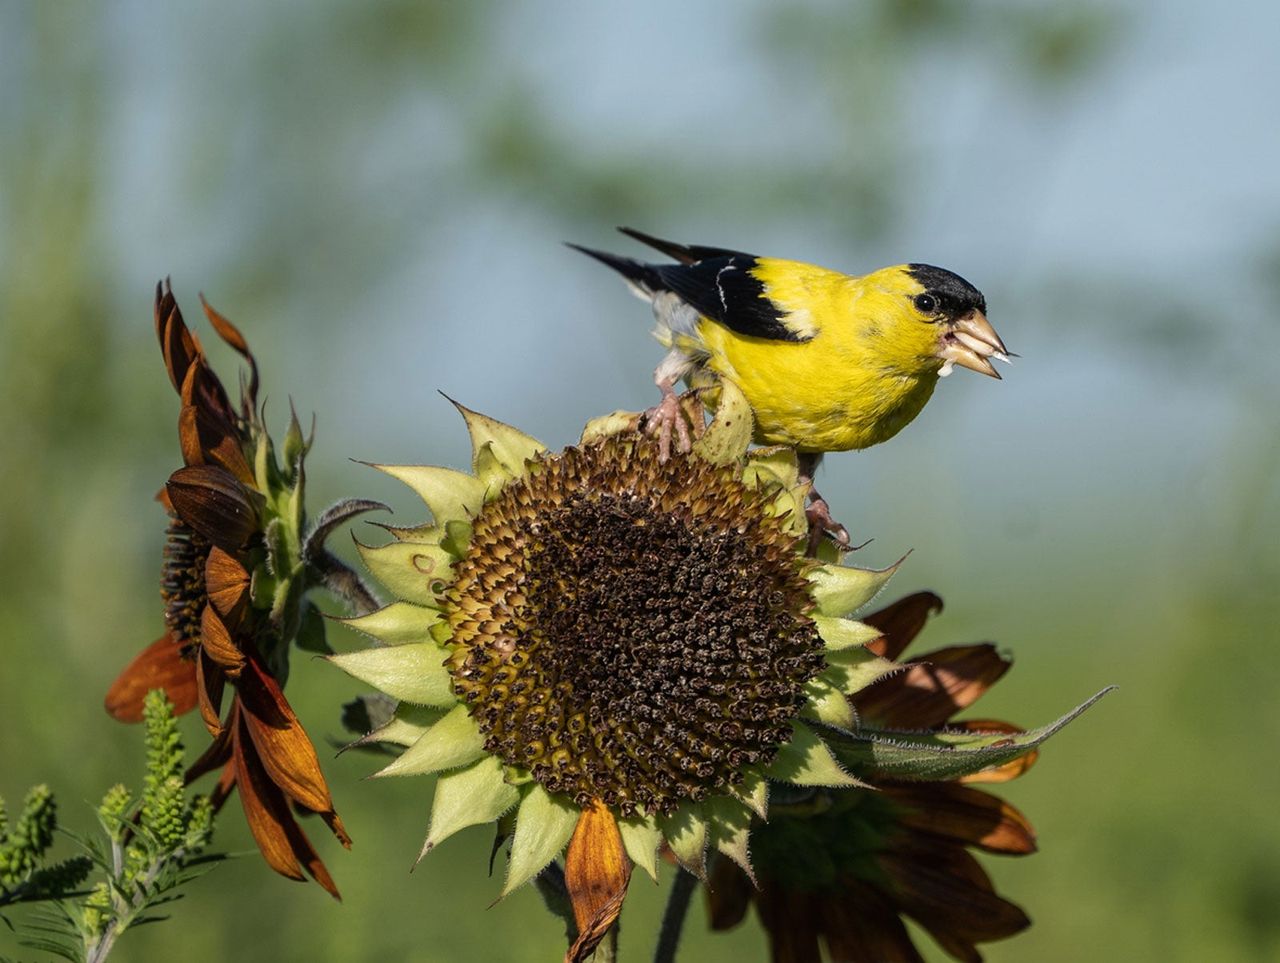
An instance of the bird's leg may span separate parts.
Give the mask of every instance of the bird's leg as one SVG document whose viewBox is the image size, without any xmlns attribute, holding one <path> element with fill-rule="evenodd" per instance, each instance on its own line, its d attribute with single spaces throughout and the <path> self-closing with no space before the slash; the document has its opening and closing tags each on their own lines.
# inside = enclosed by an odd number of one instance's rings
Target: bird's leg
<svg viewBox="0 0 1280 963">
<path fill-rule="evenodd" d="M 705 410 L 699 390 L 695 389 L 686 393 L 684 401 L 685 413 L 691 426 L 695 438 L 700 438 L 706 431 Z"/>
<path fill-rule="evenodd" d="M 821 453 L 798 453 L 797 457 L 800 481 L 809 483 L 809 502 L 806 508 L 806 517 L 809 527 L 808 552 L 810 556 L 815 555 L 823 535 L 830 535 L 841 550 L 849 549 L 851 540 L 847 529 L 833 518 L 827 501 L 820 495 L 813 483 L 814 476 L 822 457 Z"/>
<path fill-rule="evenodd" d="M 678 452 L 689 452 L 692 448 L 692 439 L 689 426 L 682 408 L 681 401 L 674 389 L 674 379 L 664 378 L 657 382 L 662 395 L 659 403 L 645 412 L 643 418 L 644 429 L 649 433 L 658 435 L 659 463 L 665 463 L 670 457 L 673 429 L 676 436 Z"/>
</svg>

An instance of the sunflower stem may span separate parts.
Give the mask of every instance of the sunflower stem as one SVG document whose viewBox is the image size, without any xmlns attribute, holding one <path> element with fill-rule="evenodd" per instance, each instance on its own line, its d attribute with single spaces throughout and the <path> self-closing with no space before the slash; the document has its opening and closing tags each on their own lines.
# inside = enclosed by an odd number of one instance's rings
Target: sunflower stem
<svg viewBox="0 0 1280 963">
<path fill-rule="evenodd" d="M 616 921 L 610 928 L 604 938 L 597 947 L 590 959 L 589 963 L 616 963 L 619 933 L 619 926 Z"/>
<path fill-rule="evenodd" d="M 654 957 L 654 963 L 674 963 L 679 942 L 691 899 L 698 885 L 697 877 L 683 869 L 679 869 L 672 886 L 664 912 Z"/>
</svg>

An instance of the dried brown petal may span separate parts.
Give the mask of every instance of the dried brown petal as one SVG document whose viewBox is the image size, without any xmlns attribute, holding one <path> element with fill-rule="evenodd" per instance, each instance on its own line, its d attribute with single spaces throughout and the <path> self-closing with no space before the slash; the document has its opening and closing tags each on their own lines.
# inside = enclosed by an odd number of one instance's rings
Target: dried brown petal
<svg viewBox="0 0 1280 963">
<path fill-rule="evenodd" d="M 227 469 L 241 481 L 252 488 L 256 483 L 253 472 L 245 455 L 240 433 L 235 426 L 196 404 L 186 404 L 180 411 L 178 425 L 180 447 L 185 465 L 216 464 Z M 197 365 L 190 370 L 193 375 L 198 369 Z"/>
<path fill-rule="evenodd" d="M 859 620 L 883 632 L 882 637 L 867 644 L 867 648 L 885 658 L 894 660 L 902 653 L 922 630 L 930 616 L 943 610 L 943 600 L 932 592 L 919 592 L 898 600 Z"/>
<path fill-rule="evenodd" d="M 201 621 L 201 640 L 203 652 L 226 671 L 233 678 L 238 676 L 245 662 L 245 656 L 212 606 L 207 604 L 203 611 Z"/>
<path fill-rule="evenodd" d="M 927 859 L 920 853 L 886 852 L 877 861 L 888 877 L 888 885 L 903 911 L 916 920 L 953 954 L 960 950 L 962 959 L 981 959 L 972 945 L 1013 935 L 1030 925 L 1030 920 L 1020 908 L 995 894 L 988 877 L 970 854 L 959 846 L 941 846 L 930 851 Z"/>
<path fill-rule="evenodd" d="M 769 937 L 772 963 L 821 963 L 818 937 L 822 927 L 819 908 L 811 893 L 803 893 L 782 886 L 762 891 L 757 898 L 757 911 Z"/>
<path fill-rule="evenodd" d="M 175 391 L 180 391 L 192 361 L 202 354 L 198 342 L 186 326 L 167 281 L 157 285 L 155 299 L 155 315 L 156 333 L 162 349 L 166 367 Z"/>
<path fill-rule="evenodd" d="M 905 827 L 944 836 L 961 843 L 1004 854 L 1027 854 L 1036 851 L 1035 833 L 1026 817 L 1012 805 L 990 794 L 951 783 L 885 787 L 883 793 L 902 807 L 898 815 L 899 823 Z"/>
<path fill-rule="evenodd" d="M 211 735 L 215 737 L 220 734 L 223 728 L 220 717 L 225 677 L 223 670 L 202 649 L 196 656 L 196 670 L 198 702 L 202 719 Z"/>
<path fill-rule="evenodd" d="M 927 729 L 942 725 L 955 713 L 971 704 L 1008 670 L 1011 664 L 990 643 L 943 648 L 908 662 L 906 671 L 882 679 L 854 695 L 852 700 L 861 717 L 873 724 L 890 728 Z"/>
<path fill-rule="evenodd" d="M 730 859 L 712 859 L 706 892 L 711 928 L 715 930 L 727 930 L 739 924 L 743 920 L 756 890 L 745 874 Z"/>
<path fill-rule="evenodd" d="M 265 860 L 273 870 L 291 879 L 301 880 L 305 877 L 283 825 L 293 819 L 279 789 L 269 780 L 259 764 L 243 720 L 239 720 L 233 738 L 233 753 L 242 804 L 249 827 Z"/>
<path fill-rule="evenodd" d="M 314 812 L 332 812 L 333 803 L 312 743 L 275 680 L 253 659 L 246 664 L 238 687 L 247 731 L 252 738 L 262 765 L 274 783 L 299 805 Z"/>
<path fill-rule="evenodd" d="M 104 702 L 107 712 L 119 721 L 132 723 L 141 722 L 143 717 L 143 704 L 146 694 L 153 689 L 162 689 L 173 704 L 175 714 L 180 715 L 190 711 L 197 703 L 196 669 L 194 661 L 182 658 L 180 644 L 168 633 L 141 651 L 117 677 L 108 690 Z"/>
<path fill-rule="evenodd" d="M 238 559 L 215 546 L 210 551 L 205 564 L 205 584 L 208 601 L 227 626 L 234 626 L 238 624 L 243 613 L 251 583 L 251 576 Z"/>
<path fill-rule="evenodd" d="M 242 714 L 235 736 L 234 756 L 242 804 L 252 833 L 265 860 L 275 871 L 291 879 L 303 880 L 303 866 L 323 888 L 336 898 L 340 897 L 334 881 L 290 811 L 284 794 L 269 778 L 257 755 Z"/>
<path fill-rule="evenodd" d="M 226 470 L 215 465 L 187 466 L 174 472 L 165 486 L 177 514 L 181 520 L 213 544 L 231 553 L 242 550 L 258 530 L 258 515 L 251 492 Z"/>
<path fill-rule="evenodd" d="M 821 906 L 824 933 L 831 959 L 840 963 L 924 963 L 924 959 L 915 947 L 893 904 L 876 888 L 861 880 L 850 878 L 845 881 L 839 897 L 829 896 L 822 899 Z"/>
<path fill-rule="evenodd" d="M 250 410 L 255 406 L 259 381 L 258 371 L 256 361 L 242 334 L 236 326 L 209 305 L 201 293 L 199 297 L 206 316 L 222 340 L 243 357 L 250 366 L 250 380 L 245 392 L 245 400 Z"/>
<path fill-rule="evenodd" d="M 590 956 L 619 915 L 632 872 L 632 864 L 625 852 L 616 820 L 604 803 L 597 799 L 583 810 L 569 844 L 565 864 L 565 880 L 580 935 L 565 956 L 566 963 L 580 963 Z"/>
</svg>

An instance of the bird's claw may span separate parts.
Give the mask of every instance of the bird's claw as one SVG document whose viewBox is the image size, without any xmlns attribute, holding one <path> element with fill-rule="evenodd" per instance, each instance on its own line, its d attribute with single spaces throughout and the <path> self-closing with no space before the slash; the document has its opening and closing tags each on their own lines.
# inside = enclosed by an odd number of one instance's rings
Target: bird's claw
<svg viewBox="0 0 1280 963">
<path fill-rule="evenodd" d="M 809 527 L 808 554 L 811 556 L 815 555 L 823 537 L 828 536 L 834 541 L 838 550 L 842 552 L 852 550 L 850 535 L 846 527 L 835 520 L 831 514 L 829 506 L 825 499 L 819 496 L 812 498 L 805 510 L 806 518 Z"/>
<path fill-rule="evenodd" d="M 680 397 L 668 386 L 664 386 L 662 398 L 658 404 L 644 412 L 642 423 L 645 433 L 658 436 L 659 462 L 664 464 L 670 459 L 672 439 L 674 433 L 677 452 L 687 453 L 692 450 L 694 436 L 701 433 L 700 417 L 702 410 L 700 399 L 691 396 Z M 686 409 L 686 400 L 690 410 Z"/>
</svg>

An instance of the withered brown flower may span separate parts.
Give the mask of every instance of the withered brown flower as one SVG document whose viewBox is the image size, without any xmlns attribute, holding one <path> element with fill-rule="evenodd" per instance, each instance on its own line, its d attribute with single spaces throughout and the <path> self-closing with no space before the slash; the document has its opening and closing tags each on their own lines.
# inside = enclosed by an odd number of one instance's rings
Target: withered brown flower
<svg viewBox="0 0 1280 963">
<path fill-rule="evenodd" d="M 303 508 L 304 458 L 310 445 L 293 416 L 284 443 L 284 464 L 280 464 L 258 408 L 258 367 L 240 331 L 201 300 L 206 315 L 218 335 L 247 361 L 249 373 L 234 407 L 196 337 L 187 327 L 167 283 L 156 288 L 155 325 L 169 376 L 182 401 L 177 427 L 184 466 L 173 473 L 158 497 L 170 516 L 161 583 L 166 633 L 135 658 L 111 685 L 106 698 L 106 710 L 119 721 L 140 722 L 146 692 L 162 688 L 180 713 L 197 706 L 214 741 L 187 774 L 187 782 L 221 768 L 211 801 L 218 808 L 237 787 L 249 827 L 266 862 L 278 873 L 300 881 L 306 872 L 337 898 L 334 881 L 294 816 L 294 809 L 318 814 L 345 848 L 351 842 L 336 812 L 314 748 L 281 688 L 287 675 L 289 642 L 296 640 L 325 652 L 319 611 L 304 597 L 315 584 L 337 588 L 372 607 L 357 578 L 322 547 L 326 536 L 337 525 L 375 503 L 347 502 L 333 508 L 309 527 Z M 233 689 L 225 717 L 222 709 L 226 687 Z"/>
<path fill-rule="evenodd" d="M 752 832 L 756 886 L 731 862 L 718 860 L 709 880 L 708 897 L 713 929 L 728 929 L 741 921 L 752 901 L 767 932 L 774 961 L 819 963 L 824 945 L 828 959 L 853 963 L 923 960 L 902 920 L 905 916 L 920 924 L 952 958 L 980 962 L 977 944 L 1012 936 L 1031 923 L 1021 908 L 1000 896 L 970 849 L 1004 855 L 1024 855 L 1036 851 L 1035 835 L 1027 819 L 1012 805 L 967 784 L 1010 780 L 1030 768 L 1038 752 L 1033 750 L 1017 758 L 956 780 L 937 782 L 899 782 L 877 779 L 875 790 L 856 788 L 773 795 L 770 822 Z M 1005 673 L 1011 663 L 988 644 L 948 647 L 908 660 L 901 671 L 887 675 L 851 696 L 862 724 L 890 730 L 934 730 L 1020 733 L 1022 729 L 996 720 L 953 721 L 953 715 L 968 707 Z M 942 603 L 936 595 L 918 592 L 862 619 L 883 633 L 866 647 L 885 658 L 896 660 Z"/>
</svg>

